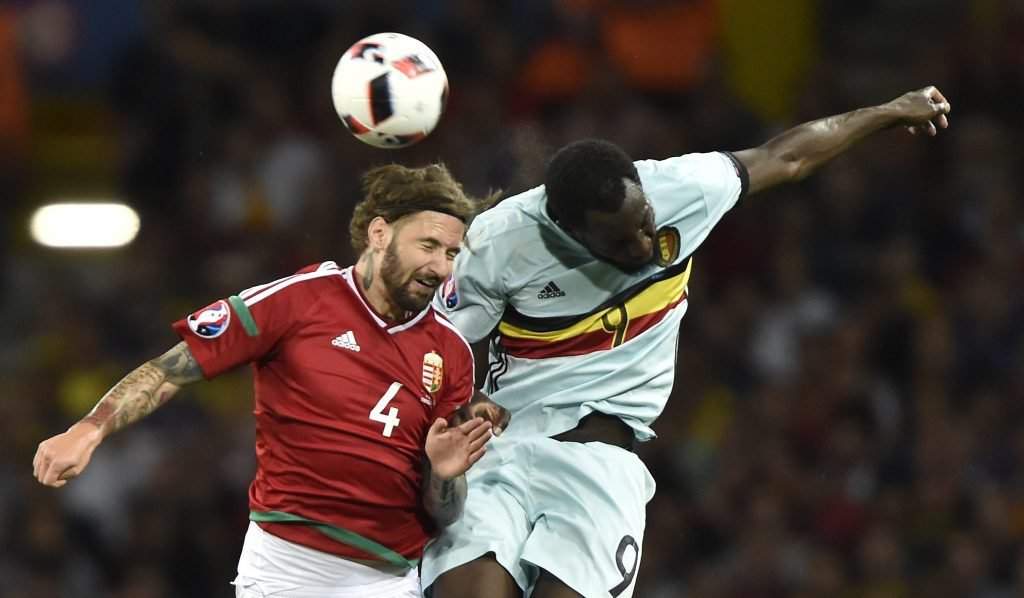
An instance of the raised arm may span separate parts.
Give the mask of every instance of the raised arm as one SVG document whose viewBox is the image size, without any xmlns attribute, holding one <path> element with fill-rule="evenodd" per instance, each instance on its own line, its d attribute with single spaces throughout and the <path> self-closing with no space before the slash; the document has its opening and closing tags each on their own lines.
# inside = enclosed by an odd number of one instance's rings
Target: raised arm
<svg viewBox="0 0 1024 598">
<path fill-rule="evenodd" d="M 185 342 L 180 342 L 161 356 L 139 366 L 111 388 L 87 415 L 67 430 L 40 443 L 33 461 L 34 477 L 44 485 L 59 487 L 82 472 L 88 464 L 95 449 L 108 435 L 149 414 L 172 397 L 181 386 L 202 379 L 202 372 Z"/>
<path fill-rule="evenodd" d="M 907 127 L 911 134 L 923 133 L 934 136 L 939 128 L 947 128 L 950 104 L 936 87 L 930 86 L 919 90 L 909 92 L 885 104 L 864 108 L 802 124 L 782 133 L 758 147 L 733 153 L 747 169 L 749 176 L 749 195 L 779 184 L 803 179 L 823 164 L 845 151 L 858 141 L 879 130 L 900 125 Z"/>
</svg>

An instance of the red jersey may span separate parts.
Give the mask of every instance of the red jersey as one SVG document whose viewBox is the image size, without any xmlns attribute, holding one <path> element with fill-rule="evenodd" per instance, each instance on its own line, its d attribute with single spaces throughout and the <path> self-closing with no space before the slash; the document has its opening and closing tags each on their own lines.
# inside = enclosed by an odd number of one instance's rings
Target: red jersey
<svg viewBox="0 0 1024 598">
<path fill-rule="evenodd" d="M 373 311 L 355 281 L 352 267 L 341 270 L 332 261 L 302 269 L 296 274 L 219 301 L 172 324 L 190 349 L 207 379 L 247 362 L 254 365 L 257 473 L 248 493 L 253 518 L 275 536 L 350 559 L 387 559 L 388 548 L 410 560 L 418 559 L 431 533 L 431 522 L 421 505 L 422 464 L 427 430 L 435 418 L 446 416 L 471 398 L 474 384 L 473 357 L 468 343 L 445 318 L 429 307 L 405 322 L 391 325 Z M 307 524 L 282 523 L 294 519 Z"/>
</svg>

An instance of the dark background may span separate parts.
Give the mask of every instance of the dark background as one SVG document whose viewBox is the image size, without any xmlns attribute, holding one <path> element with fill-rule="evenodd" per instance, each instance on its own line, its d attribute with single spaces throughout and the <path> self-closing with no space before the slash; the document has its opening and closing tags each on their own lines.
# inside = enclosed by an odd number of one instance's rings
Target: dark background
<svg viewBox="0 0 1024 598">
<path fill-rule="evenodd" d="M 952 103 L 951 128 L 934 140 L 883 131 L 802 183 L 750 198 L 726 217 L 696 256 L 673 396 L 643 454 L 660 485 L 650 509 L 636 597 L 1007 597 L 1024 595 L 1024 405 L 1024 342 L 1021 102 L 1024 79 L 1024 3 L 1008 0 L 858 0 L 579 0 L 259 1 L 9 0 L 0 6 L 0 371 L 0 597 L 227 597 L 246 523 L 245 491 L 254 469 L 248 371 L 190 387 L 153 416 L 103 443 L 84 476 L 59 491 L 43 488 L 30 475 L 35 445 L 75 421 L 125 372 L 175 343 L 167 323 L 213 300 L 324 259 L 352 263 L 346 230 L 362 170 L 391 160 L 414 166 L 443 159 L 473 194 L 499 188 L 513 194 L 539 183 L 544 161 L 560 144 L 586 135 L 612 138 L 639 159 L 752 146 L 801 121 L 891 99 L 908 90 L 936 83 Z M 340 53 L 365 34 L 391 30 L 414 35 L 433 47 L 446 66 L 453 92 L 437 132 L 413 149 L 388 152 L 364 146 L 345 132 L 328 101 L 331 72 Z M 68 253 L 33 245 L 26 224 L 33 208 L 60 197 L 113 197 L 131 204 L 142 216 L 141 235 L 126 249 Z"/>
</svg>

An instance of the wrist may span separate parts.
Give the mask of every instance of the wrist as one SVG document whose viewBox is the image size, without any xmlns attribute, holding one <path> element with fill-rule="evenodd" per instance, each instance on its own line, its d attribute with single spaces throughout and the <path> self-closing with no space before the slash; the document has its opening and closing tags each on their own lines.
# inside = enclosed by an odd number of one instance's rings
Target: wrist
<svg viewBox="0 0 1024 598">
<path fill-rule="evenodd" d="M 68 432 L 90 440 L 98 444 L 104 439 L 106 432 L 103 426 L 95 422 L 83 419 L 69 427 Z"/>
<path fill-rule="evenodd" d="M 434 464 L 431 460 L 430 465 L 430 470 L 431 482 L 436 483 L 443 483 L 450 482 L 459 477 L 458 475 L 448 476 L 444 475 L 435 468 Z"/>
<path fill-rule="evenodd" d="M 873 110 L 880 123 L 880 128 L 885 128 L 897 125 L 901 121 L 900 110 L 896 103 L 896 99 L 874 107 Z"/>
</svg>

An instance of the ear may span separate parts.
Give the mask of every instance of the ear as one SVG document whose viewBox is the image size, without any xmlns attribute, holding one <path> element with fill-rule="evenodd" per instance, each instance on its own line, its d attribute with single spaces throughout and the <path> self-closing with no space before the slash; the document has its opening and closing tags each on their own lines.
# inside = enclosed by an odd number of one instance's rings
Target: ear
<svg viewBox="0 0 1024 598">
<path fill-rule="evenodd" d="M 371 220 L 368 226 L 368 249 L 375 250 L 383 250 L 390 244 L 393 231 L 393 227 L 383 218 L 379 216 Z"/>
</svg>

